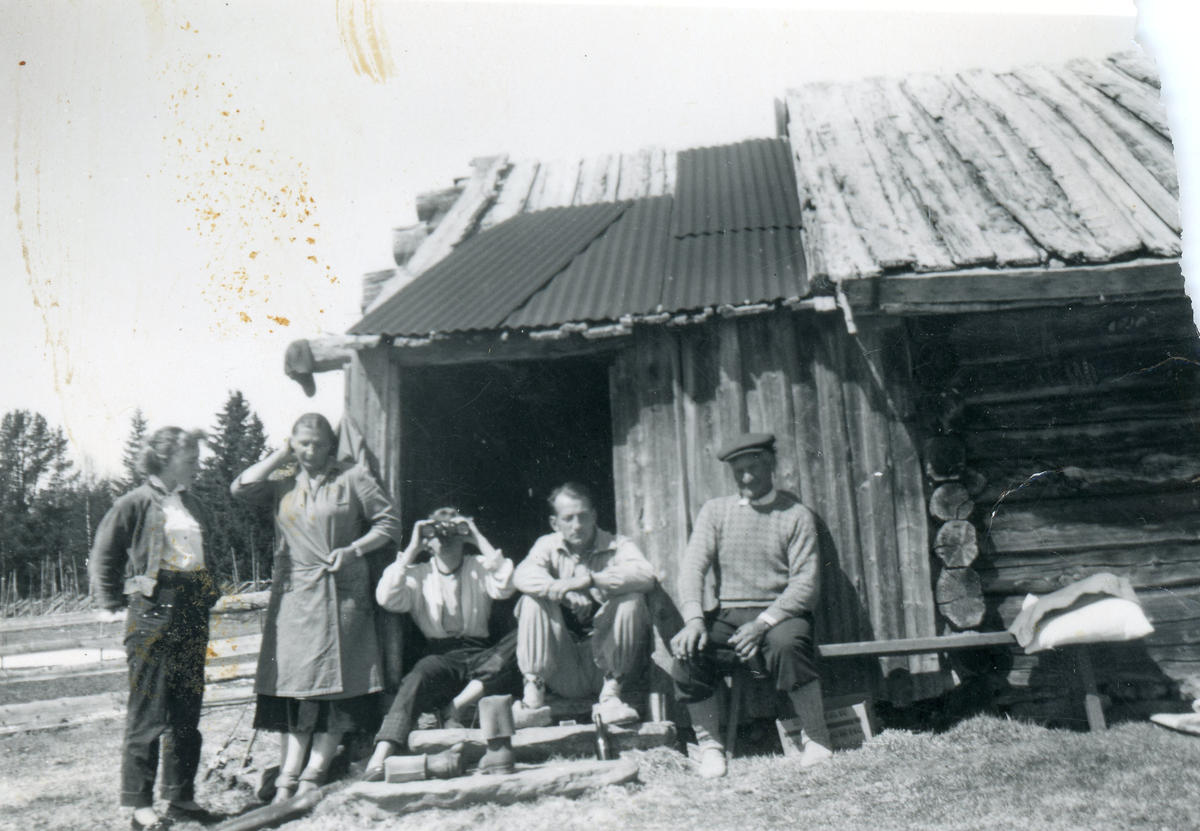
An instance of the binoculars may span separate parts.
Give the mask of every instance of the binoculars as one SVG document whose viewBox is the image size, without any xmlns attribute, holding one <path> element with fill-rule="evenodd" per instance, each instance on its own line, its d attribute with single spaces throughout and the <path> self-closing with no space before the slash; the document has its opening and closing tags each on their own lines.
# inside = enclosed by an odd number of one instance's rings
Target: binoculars
<svg viewBox="0 0 1200 831">
<path fill-rule="evenodd" d="M 452 519 L 426 523 L 421 526 L 420 535 L 423 539 L 429 539 L 436 536 L 446 538 L 457 536 L 468 536 L 471 532 L 468 522 L 464 519 Z"/>
</svg>

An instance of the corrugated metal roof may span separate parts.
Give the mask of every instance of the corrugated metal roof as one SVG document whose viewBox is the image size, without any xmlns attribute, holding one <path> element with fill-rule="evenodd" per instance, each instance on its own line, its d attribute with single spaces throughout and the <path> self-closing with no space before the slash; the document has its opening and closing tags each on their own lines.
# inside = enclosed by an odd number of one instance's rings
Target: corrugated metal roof
<svg viewBox="0 0 1200 831">
<path fill-rule="evenodd" d="M 666 276 L 660 302 L 665 310 L 691 309 L 724 304 L 739 305 L 808 295 L 808 283 L 800 232 L 794 229 L 757 229 L 671 238 Z"/>
<path fill-rule="evenodd" d="M 454 251 L 369 314 L 350 330 L 353 334 L 419 335 L 431 333 L 499 328 L 507 316 L 566 266 L 629 207 L 629 203 L 601 203 L 596 205 L 554 209 L 519 215 L 460 243 Z"/>
<path fill-rule="evenodd" d="M 808 294 L 808 282 L 798 227 L 799 207 L 787 141 L 767 139 L 680 153 L 679 176 L 652 172 L 655 156 L 644 154 L 646 165 L 630 163 L 629 170 L 649 170 L 650 180 L 676 181 L 676 194 L 517 213 L 458 244 L 448 256 L 395 294 L 350 330 L 356 334 L 423 335 L 427 333 L 505 328 L 545 329 L 571 322 L 615 321 L 624 316 L 770 301 Z"/>
<path fill-rule="evenodd" d="M 679 236 L 739 230 L 800 227 L 801 211 L 794 184 L 795 178 L 788 140 L 780 138 L 750 140 L 728 145 L 687 150 L 679 152 L 675 210 L 672 219 L 672 235 Z"/>
<path fill-rule="evenodd" d="M 538 327 L 570 321 L 615 320 L 626 314 L 653 312 L 659 304 L 666 266 L 672 206 L 672 197 L 663 196 L 634 201 L 626 212 L 595 239 L 561 272 L 504 321 L 506 327 Z"/>
</svg>

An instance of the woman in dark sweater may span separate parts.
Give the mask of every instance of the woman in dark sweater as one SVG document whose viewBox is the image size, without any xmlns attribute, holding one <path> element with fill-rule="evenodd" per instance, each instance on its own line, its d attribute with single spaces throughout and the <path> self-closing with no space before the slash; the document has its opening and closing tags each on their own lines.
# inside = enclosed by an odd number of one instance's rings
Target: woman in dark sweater
<svg viewBox="0 0 1200 831">
<path fill-rule="evenodd" d="M 132 829 L 165 829 L 173 818 L 211 822 L 218 818 L 194 802 L 194 780 L 201 752 L 200 709 L 203 693 L 209 610 L 221 594 L 207 568 L 209 525 L 205 509 L 187 489 L 198 472 L 199 444 L 204 434 L 167 426 L 154 432 L 140 455 L 139 466 L 147 481 L 117 500 L 100 523 L 89 562 L 91 591 L 111 619 L 127 609 L 126 647 L 130 688 L 122 763 L 122 805 L 133 808 Z M 166 822 L 153 808 L 153 788 L 163 733 L 163 791 L 169 803 Z"/>
</svg>

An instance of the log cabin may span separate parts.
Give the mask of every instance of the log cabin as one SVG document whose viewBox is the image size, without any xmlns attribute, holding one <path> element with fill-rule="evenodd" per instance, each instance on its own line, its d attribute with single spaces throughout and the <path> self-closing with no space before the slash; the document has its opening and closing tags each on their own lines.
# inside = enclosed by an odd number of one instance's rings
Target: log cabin
<svg viewBox="0 0 1200 831">
<path fill-rule="evenodd" d="M 394 232 L 394 267 L 365 277 L 362 318 L 347 336 L 312 340 L 294 375 L 345 367 L 347 419 L 361 435 L 363 452 L 410 524 L 438 504 L 457 503 L 517 559 L 546 527 L 545 495 L 565 478 L 587 481 L 597 492 L 601 523 L 637 540 L 671 596 L 693 518 L 706 500 L 733 488 L 713 449 L 738 431 L 770 430 L 778 437 L 778 478 L 823 520 L 823 588 L 817 635 L 821 643 L 922 637 L 1007 627 L 1025 598 L 1104 570 L 1131 579 L 1157 631 L 1144 642 L 1102 648 L 1097 682 L 1111 702 L 1136 712 L 1196 693 L 1200 670 L 1200 439 L 1197 334 L 1181 274 L 1177 175 L 1154 69 L 1138 54 L 1053 66 L 802 85 L 775 102 L 779 135 L 721 146 L 539 162 L 491 156 L 473 160 L 470 175 L 417 201 L 419 224 Z M 967 678 L 983 679 L 993 704 L 1015 715 L 1072 721 L 1069 668 L 1054 655 L 1002 650 L 981 656 L 910 655 L 828 665 L 831 692 L 863 690 L 899 705 L 944 694 Z M 403 641 L 394 626 L 388 640 L 394 669 Z"/>
</svg>

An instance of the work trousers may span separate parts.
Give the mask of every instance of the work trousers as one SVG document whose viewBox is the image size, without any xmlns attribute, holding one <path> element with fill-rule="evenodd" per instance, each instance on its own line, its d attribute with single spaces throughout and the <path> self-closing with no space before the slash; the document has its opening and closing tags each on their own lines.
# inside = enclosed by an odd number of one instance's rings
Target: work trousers
<svg viewBox="0 0 1200 831">
<path fill-rule="evenodd" d="M 419 713 L 436 711 L 452 702 L 470 681 L 479 680 L 484 686 L 484 695 L 510 693 L 518 684 L 514 655 L 516 648 L 516 633 L 512 632 L 490 647 L 482 640 L 471 638 L 453 638 L 430 640 L 428 648 L 433 653 L 423 657 L 402 680 L 399 689 L 375 739 L 376 743 L 385 740 L 404 748 Z"/>
<path fill-rule="evenodd" d="M 158 765 L 161 736 L 163 763 L 163 796 L 171 801 L 185 801 L 194 798 L 194 780 L 200 760 L 202 739 L 199 728 L 204 682 L 204 667 L 209 636 L 209 608 L 214 594 L 212 577 L 206 571 L 181 573 L 162 571 L 153 598 L 138 594 L 130 596 L 125 643 L 129 675 L 129 695 L 122 761 L 122 805 L 136 808 L 153 806 L 153 786 Z"/>
<path fill-rule="evenodd" d="M 563 607 L 553 600 L 524 595 L 517 604 L 518 632 L 517 659 L 521 673 L 540 677 L 549 689 L 565 698 L 592 698 L 600 692 L 606 676 L 619 678 L 639 671 L 650 650 L 651 618 L 643 593 L 631 593 L 611 598 L 600 606 L 592 621 L 592 632 L 588 635 L 575 634 L 565 624 Z"/>
<path fill-rule="evenodd" d="M 673 673 L 677 700 L 686 703 L 696 703 L 710 698 L 722 677 L 734 671 L 743 664 L 728 641 L 740 626 L 755 619 L 762 611 L 757 608 L 720 610 L 705 617 L 709 635 L 707 647 L 692 661 L 676 661 Z M 762 669 L 774 682 L 777 690 L 788 693 L 819 677 L 816 665 L 812 614 L 806 614 L 783 621 L 769 629 L 760 648 L 761 662 L 752 662 L 749 667 Z"/>
</svg>

